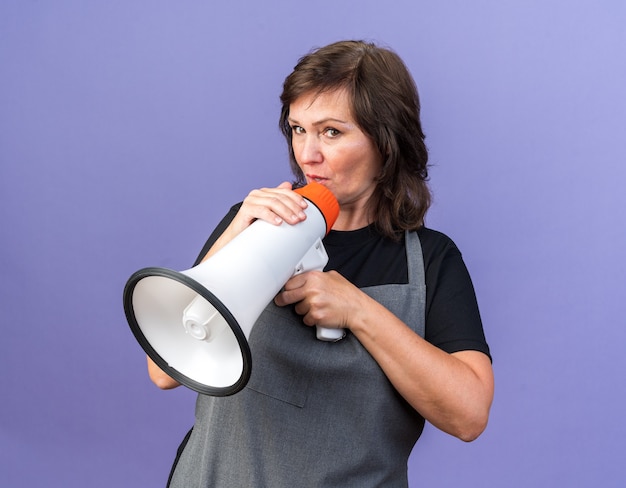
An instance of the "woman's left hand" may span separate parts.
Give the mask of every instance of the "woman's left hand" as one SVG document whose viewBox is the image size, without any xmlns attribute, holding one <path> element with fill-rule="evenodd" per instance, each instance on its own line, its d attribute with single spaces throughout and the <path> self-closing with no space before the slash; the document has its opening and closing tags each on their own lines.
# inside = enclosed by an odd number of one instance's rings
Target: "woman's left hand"
<svg viewBox="0 0 626 488">
<path fill-rule="evenodd" d="M 318 271 L 311 271 L 296 275 L 289 279 L 280 293 L 276 296 L 274 301 L 277 306 L 283 306 L 295 304 L 295 312 L 302 316 L 304 324 L 311 326 L 318 326 L 328 328 L 349 328 L 349 317 L 352 321 L 357 314 L 359 306 L 359 298 L 362 292 L 345 278 L 335 271 L 324 272 Z"/>
</svg>

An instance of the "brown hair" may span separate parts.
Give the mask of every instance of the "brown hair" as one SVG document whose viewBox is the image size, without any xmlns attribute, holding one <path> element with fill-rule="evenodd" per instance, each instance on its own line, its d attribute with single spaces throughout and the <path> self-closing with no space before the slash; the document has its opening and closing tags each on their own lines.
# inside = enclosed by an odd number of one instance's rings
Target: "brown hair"
<svg viewBox="0 0 626 488">
<path fill-rule="evenodd" d="M 285 80 L 280 98 L 282 105 L 279 125 L 288 142 L 291 168 L 298 184 L 305 184 L 304 176 L 296 162 L 292 147 L 292 130 L 288 121 L 290 105 L 301 96 L 311 92 L 319 93 L 341 89 L 346 89 L 351 99 L 352 110 L 356 123 L 373 142 L 382 156 L 383 163 L 375 191 L 368 204 L 378 230 L 385 235 L 394 239 L 399 238 L 403 230 L 414 230 L 423 225 L 424 216 L 430 204 L 431 196 L 428 186 L 427 152 L 420 120 L 420 104 L 415 82 L 402 60 L 395 52 L 363 41 L 341 41 L 315 50 L 301 58 L 293 71 Z"/>
</svg>

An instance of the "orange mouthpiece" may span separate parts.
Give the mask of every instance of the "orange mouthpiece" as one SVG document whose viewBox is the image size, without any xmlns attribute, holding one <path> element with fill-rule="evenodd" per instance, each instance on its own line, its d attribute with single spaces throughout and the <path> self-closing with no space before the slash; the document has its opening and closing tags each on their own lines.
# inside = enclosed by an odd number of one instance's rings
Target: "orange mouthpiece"
<svg viewBox="0 0 626 488">
<path fill-rule="evenodd" d="M 304 186 L 295 190 L 294 191 L 313 203 L 320 211 L 324 217 L 326 224 L 326 235 L 330 231 L 338 216 L 339 212 L 339 204 L 332 192 L 320 183 L 312 182 Z"/>
</svg>

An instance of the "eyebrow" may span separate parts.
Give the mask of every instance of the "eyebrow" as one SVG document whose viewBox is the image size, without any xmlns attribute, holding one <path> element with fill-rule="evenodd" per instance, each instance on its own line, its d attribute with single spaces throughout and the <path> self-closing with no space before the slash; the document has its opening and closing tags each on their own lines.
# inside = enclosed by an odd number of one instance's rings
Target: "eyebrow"
<svg viewBox="0 0 626 488">
<path fill-rule="evenodd" d="M 330 117 L 326 118 L 312 123 L 313 126 L 317 126 L 324 125 L 330 123 L 338 123 L 346 125 L 350 124 L 348 123 L 350 122 Z M 295 119 L 291 117 L 288 117 L 288 121 L 291 123 L 295 124 L 299 124 L 299 122 Z"/>
</svg>

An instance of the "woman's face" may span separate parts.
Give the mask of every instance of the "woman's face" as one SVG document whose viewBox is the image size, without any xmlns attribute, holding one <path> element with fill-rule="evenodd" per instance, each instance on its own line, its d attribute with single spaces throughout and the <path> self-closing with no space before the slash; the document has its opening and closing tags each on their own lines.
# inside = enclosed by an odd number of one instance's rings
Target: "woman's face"
<svg viewBox="0 0 626 488">
<path fill-rule="evenodd" d="M 326 186 L 336 197 L 342 210 L 356 211 L 359 215 L 363 213 L 366 204 L 376 185 L 375 181 L 381 170 L 382 159 L 373 142 L 357 125 L 352 114 L 347 93 L 343 89 L 317 95 L 313 93 L 302 95 L 290 105 L 288 120 L 292 128 L 292 146 L 296 161 L 306 178 L 307 182 L 316 181 Z"/>
</svg>

